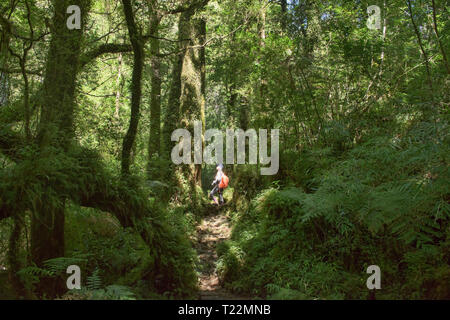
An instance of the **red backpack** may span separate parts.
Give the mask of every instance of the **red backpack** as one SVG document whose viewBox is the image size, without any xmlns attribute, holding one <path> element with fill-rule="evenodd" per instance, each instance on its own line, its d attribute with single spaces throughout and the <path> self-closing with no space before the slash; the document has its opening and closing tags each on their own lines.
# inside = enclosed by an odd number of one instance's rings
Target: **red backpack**
<svg viewBox="0 0 450 320">
<path fill-rule="evenodd" d="M 229 180 L 228 176 L 224 175 L 226 174 L 224 172 L 221 180 L 219 184 L 219 188 L 224 189 L 228 187 Z"/>
</svg>

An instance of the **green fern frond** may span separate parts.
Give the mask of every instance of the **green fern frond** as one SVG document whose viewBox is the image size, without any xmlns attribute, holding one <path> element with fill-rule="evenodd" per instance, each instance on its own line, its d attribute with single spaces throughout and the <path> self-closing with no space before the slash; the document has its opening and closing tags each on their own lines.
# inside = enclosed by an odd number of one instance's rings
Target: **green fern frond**
<svg viewBox="0 0 450 320">
<path fill-rule="evenodd" d="M 102 287 L 102 283 L 100 275 L 100 271 L 97 267 L 89 277 L 87 277 L 86 284 L 88 290 L 98 290 Z"/>
</svg>

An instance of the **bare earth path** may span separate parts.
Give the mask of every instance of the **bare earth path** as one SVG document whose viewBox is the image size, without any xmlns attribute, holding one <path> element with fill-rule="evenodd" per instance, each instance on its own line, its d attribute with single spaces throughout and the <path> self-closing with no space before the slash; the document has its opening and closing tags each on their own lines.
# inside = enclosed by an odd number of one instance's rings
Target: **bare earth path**
<svg viewBox="0 0 450 320">
<path fill-rule="evenodd" d="M 229 223 L 229 219 L 225 216 L 225 211 L 214 207 L 211 210 L 209 215 L 203 219 L 201 223 L 197 228 L 197 240 L 196 247 L 200 262 L 200 277 L 199 275 L 200 300 L 242 300 L 250 298 L 235 295 L 226 290 L 220 285 L 216 270 L 216 264 L 218 257 L 216 251 L 217 244 L 229 238 L 231 234 L 231 229 Z"/>
</svg>

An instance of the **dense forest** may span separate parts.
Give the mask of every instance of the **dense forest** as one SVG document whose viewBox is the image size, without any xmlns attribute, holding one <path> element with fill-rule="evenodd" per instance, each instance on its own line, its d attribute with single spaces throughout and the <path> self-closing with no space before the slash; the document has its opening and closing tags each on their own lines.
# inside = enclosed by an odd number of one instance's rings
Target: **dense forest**
<svg viewBox="0 0 450 320">
<path fill-rule="evenodd" d="M 446 0 L 65 0 L 0 0 L 0 299 L 450 299 L 450 201 L 449 142 L 450 6 Z M 225 148 L 225 131 L 242 129 L 246 154 L 221 160 L 215 148 L 213 161 L 174 162 L 172 156 L 180 154 L 174 134 L 179 128 L 192 135 L 192 141 L 180 138 L 183 156 L 196 159 L 195 150 L 213 145 Z M 224 203 L 218 206 L 209 195 L 220 162 L 230 183 L 223 191 Z M 381 289 L 368 290 L 369 266 L 380 267 Z M 276 174 L 264 174 L 268 150 L 273 160 L 280 156 Z M 81 286 L 70 287 L 69 276 L 81 274 Z M 215 144 L 220 136 L 204 134 L 208 128 L 224 134 L 224 143 Z M 255 148 L 250 132 L 259 132 L 259 148 Z M 260 129 L 267 129 L 268 144 L 262 143 Z"/>
</svg>

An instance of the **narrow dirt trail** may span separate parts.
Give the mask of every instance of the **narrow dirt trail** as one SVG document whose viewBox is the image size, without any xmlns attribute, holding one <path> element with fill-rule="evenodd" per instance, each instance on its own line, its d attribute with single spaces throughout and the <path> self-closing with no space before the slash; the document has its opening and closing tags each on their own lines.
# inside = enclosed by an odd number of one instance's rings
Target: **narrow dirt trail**
<svg viewBox="0 0 450 320">
<path fill-rule="evenodd" d="M 213 207 L 209 215 L 205 217 L 197 227 L 197 238 L 196 249 L 199 257 L 200 265 L 199 287 L 200 289 L 200 300 L 242 300 L 250 298 L 234 295 L 220 285 L 218 276 L 216 270 L 216 264 L 218 257 L 216 251 L 217 244 L 229 238 L 231 234 L 231 230 L 229 220 L 225 214 L 225 210 Z"/>
</svg>

